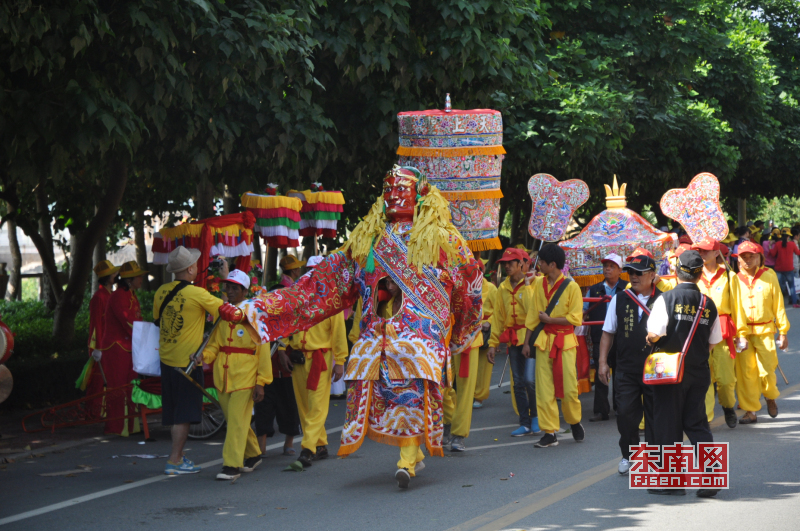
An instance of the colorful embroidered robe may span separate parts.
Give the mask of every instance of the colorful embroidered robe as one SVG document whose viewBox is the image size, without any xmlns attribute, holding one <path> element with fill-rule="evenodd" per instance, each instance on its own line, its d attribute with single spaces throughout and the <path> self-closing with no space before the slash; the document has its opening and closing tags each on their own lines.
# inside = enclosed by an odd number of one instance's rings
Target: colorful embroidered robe
<svg viewBox="0 0 800 531">
<path fill-rule="evenodd" d="M 425 444 L 431 455 L 442 455 L 441 442 L 443 429 L 440 387 L 451 385 L 450 357 L 469 348 L 480 327 L 482 278 L 479 267 L 466 248 L 460 249 L 458 263 L 448 263 L 443 252 L 438 267 L 425 266 L 421 271 L 407 263 L 407 245 L 411 223 L 387 224 L 384 236 L 374 247 L 375 270 L 370 274 L 346 253 L 337 251 L 325 259 L 311 272 L 298 279 L 294 286 L 263 295 L 243 305 L 248 318 L 263 341 L 272 341 L 309 328 L 361 300 L 362 312 L 359 337 L 352 350 L 344 378 L 351 382 L 348 392 L 347 414 L 338 455 L 347 455 L 359 448 L 365 435 L 377 441 L 398 446 Z M 377 285 L 385 277 L 391 277 L 403 292 L 401 310 L 388 320 L 377 315 Z"/>
</svg>

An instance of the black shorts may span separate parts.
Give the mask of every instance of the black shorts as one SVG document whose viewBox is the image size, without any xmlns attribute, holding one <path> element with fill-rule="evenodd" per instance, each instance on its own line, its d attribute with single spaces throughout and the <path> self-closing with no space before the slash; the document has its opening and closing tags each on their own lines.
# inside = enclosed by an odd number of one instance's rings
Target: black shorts
<svg viewBox="0 0 800 531">
<path fill-rule="evenodd" d="M 203 393 L 183 376 L 177 373 L 176 369 L 161 362 L 162 402 L 162 425 L 169 426 L 180 424 L 199 424 L 202 419 L 202 407 Z M 192 378 L 202 385 L 204 380 L 202 366 L 195 368 L 191 374 Z"/>
</svg>

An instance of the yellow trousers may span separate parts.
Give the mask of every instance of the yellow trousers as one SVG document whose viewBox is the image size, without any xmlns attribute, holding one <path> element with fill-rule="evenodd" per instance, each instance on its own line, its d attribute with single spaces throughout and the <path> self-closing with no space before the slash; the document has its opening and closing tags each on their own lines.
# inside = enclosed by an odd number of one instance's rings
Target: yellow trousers
<svg viewBox="0 0 800 531">
<path fill-rule="evenodd" d="M 451 425 L 451 434 L 455 436 L 468 437 L 470 429 L 473 410 L 472 406 L 475 393 L 478 368 L 478 350 L 476 346 L 469 351 L 469 361 L 468 376 L 464 378 L 457 376 L 463 354 L 458 354 L 452 357 L 452 370 L 455 377 L 456 388 L 448 388 L 444 389 L 443 403 L 444 423 Z"/>
<path fill-rule="evenodd" d="M 474 401 L 482 402 L 489 398 L 492 374 L 494 365 L 488 362 L 487 354 L 488 348 L 480 348 L 478 355 L 478 362 Z"/>
<path fill-rule="evenodd" d="M 400 447 L 400 459 L 397 464 L 398 470 L 403 468 L 407 469 L 411 477 L 415 477 L 415 468 L 416 464 L 423 461 L 424 457 L 419 445 L 411 445 Z"/>
<path fill-rule="evenodd" d="M 552 369 L 554 360 L 549 357 L 549 353 L 536 349 L 536 366 L 535 375 L 537 408 L 540 428 L 547 433 L 553 433 L 559 430 L 560 424 Z M 564 397 L 561 401 L 564 418 L 570 425 L 581 422 L 581 404 L 578 398 L 576 358 L 576 348 L 562 351 L 563 386 Z"/>
<path fill-rule="evenodd" d="M 736 397 L 735 393 L 736 381 L 735 360 L 730 357 L 730 352 L 727 345 L 724 341 L 713 348 L 710 354 L 709 361 L 711 372 L 711 384 L 707 393 L 705 401 L 708 422 L 711 422 L 714 418 L 714 385 L 716 382 L 716 390 L 720 405 L 724 408 L 733 408 L 735 405 Z"/>
<path fill-rule="evenodd" d="M 251 423 L 253 407 L 253 389 L 245 389 L 228 393 L 218 392 L 219 399 L 227 424 L 227 428 L 223 451 L 223 466 L 238 468 L 242 467 L 246 459 L 260 455 L 261 453 L 257 437 L 251 427 Z"/>
<path fill-rule="evenodd" d="M 761 408 L 760 395 L 768 399 L 776 399 L 779 395 L 775 370 L 777 368 L 778 360 L 774 336 L 770 334 L 747 336 L 748 348 L 736 356 L 735 370 L 736 376 L 736 390 L 741 408 L 746 411 L 758 412 Z"/>
<path fill-rule="evenodd" d="M 316 390 L 307 389 L 307 382 L 312 363 L 311 359 L 307 358 L 304 364 L 295 364 L 292 373 L 292 382 L 303 433 L 301 447 L 315 453 L 318 446 L 327 446 L 328 442 L 325 426 L 330 404 L 331 375 L 334 362 L 333 357 L 333 351 L 328 351 L 325 355 L 327 369 L 320 373 L 319 382 Z"/>
</svg>

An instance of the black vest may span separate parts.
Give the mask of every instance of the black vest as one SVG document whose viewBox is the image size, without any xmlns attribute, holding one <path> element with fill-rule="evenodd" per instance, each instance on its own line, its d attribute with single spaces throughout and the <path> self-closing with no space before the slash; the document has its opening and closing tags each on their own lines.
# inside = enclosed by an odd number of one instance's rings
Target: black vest
<svg viewBox="0 0 800 531">
<path fill-rule="evenodd" d="M 624 373 L 639 374 L 643 373 L 645 361 L 650 351 L 646 344 L 648 315 L 642 311 L 641 320 L 639 316 L 639 305 L 627 294 L 621 291 L 616 297 L 617 330 L 615 336 L 615 340 L 617 348 L 617 371 Z M 651 310 L 657 298 L 663 294 L 656 288 L 653 295 L 647 301 L 646 306 Z"/>
<path fill-rule="evenodd" d="M 593 357 L 599 356 L 599 347 L 602 336 L 602 329 L 603 325 L 590 325 L 590 335 L 593 345 Z M 607 313 L 607 303 L 600 303 L 587 313 L 588 321 L 604 321 Z M 604 284 L 605 280 L 590 287 L 587 296 L 590 297 L 602 297 L 606 295 Z M 616 368 L 616 361 L 617 357 L 616 350 L 616 340 L 612 345 L 608 353 L 607 360 L 609 367 Z M 620 279 L 618 282 L 613 295 L 619 293 L 623 290 L 624 282 Z M 590 307 L 596 303 L 589 303 Z"/>
<path fill-rule="evenodd" d="M 662 295 L 669 318 L 666 335 L 656 344 L 660 351 L 673 353 L 681 352 L 690 333 L 695 316 L 700 307 L 702 295 L 697 285 L 690 283 L 682 283 L 672 290 L 667 292 Z M 706 297 L 706 306 L 685 357 L 685 372 L 692 372 L 699 375 L 709 373 L 709 339 L 712 327 L 718 316 L 717 309 L 711 297 Z"/>
</svg>

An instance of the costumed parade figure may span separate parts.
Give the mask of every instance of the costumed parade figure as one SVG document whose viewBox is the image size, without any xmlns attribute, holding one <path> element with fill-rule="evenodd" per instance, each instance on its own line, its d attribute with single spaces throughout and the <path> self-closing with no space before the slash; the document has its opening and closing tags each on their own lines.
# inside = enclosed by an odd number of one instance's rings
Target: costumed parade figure
<svg viewBox="0 0 800 531">
<path fill-rule="evenodd" d="M 431 455 L 442 456 L 442 388 L 451 385 L 450 357 L 469 349 L 480 328 L 482 279 L 479 267 L 451 220 L 448 203 L 417 169 L 394 167 L 384 178 L 383 193 L 343 247 L 322 261 L 313 272 L 302 277 L 292 286 L 248 301 L 239 310 L 221 312 L 223 318 L 235 321 L 246 319 L 265 343 L 308 329 L 362 300 L 360 331 L 344 375 L 348 382 L 347 412 L 338 455 L 346 456 L 358 450 L 365 437 L 401 448 L 395 476 L 400 488 L 407 488 L 411 478 L 424 467 L 421 448 L 423 444 Z M 402 298 L 399 311 L 387 319 L 378 315 L 376 295 L 379 282 L 387 276 L 400 287 Z"/>
</svg>

